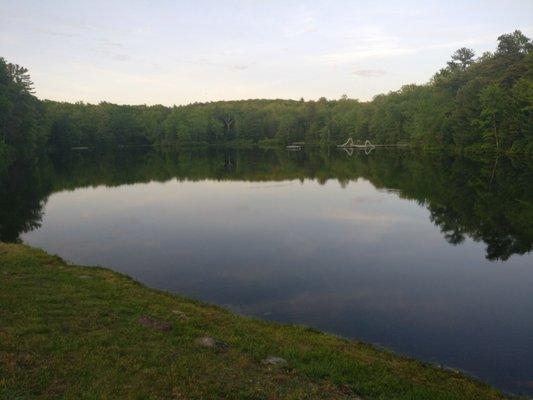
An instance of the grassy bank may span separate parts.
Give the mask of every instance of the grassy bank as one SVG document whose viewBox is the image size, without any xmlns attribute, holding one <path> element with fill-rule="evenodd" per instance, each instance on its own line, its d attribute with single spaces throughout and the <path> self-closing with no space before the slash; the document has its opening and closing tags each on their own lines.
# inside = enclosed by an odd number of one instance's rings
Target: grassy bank
<svg viewBox="0 0 533 400">
<path fill-rule="evenodd" d="M 101 398 L 208 399 L 305 399 L 502 399 L 494 389 L 456 372 L 439 369 L 356 342 L 345 340 L 302 327 L 281 325 L 236 316 L 222 309 L 147 288 L 124 276 L 105 269 L 68 265 L 59 258 L 26 246 L 0 243 L 0 399 L 52 398 L 93 399 Z M 283 357 L 287 364 L 265 363 L 269 356 Z"/>
</svg>

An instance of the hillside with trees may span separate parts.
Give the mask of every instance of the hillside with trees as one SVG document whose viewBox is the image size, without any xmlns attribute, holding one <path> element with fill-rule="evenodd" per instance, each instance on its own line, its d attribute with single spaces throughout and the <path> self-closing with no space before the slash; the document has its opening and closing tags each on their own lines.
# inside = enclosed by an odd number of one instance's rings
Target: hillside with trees
<svg viewBox="0 0 533 400">
<path fill-rule="evenodd" d="M 27 152 L 38 148 L 63 149 L 79 146 L 154 145 L 183 144 L 285 144 L 299 141 L 324 145 L 339 143 L 350 137 L 359 142 L 367 139 L 377 143 L 408 143 L 424 147 L 451 147 L 533 154 L 533 42 L 518 31 L 499 36 L 497 49 L 477 57 L 471 49 L 461 48 L 452 55 L 451 60 L 424 85 L 405 85 L 400 90 L 377 96 L 370 102 L 363 102 L 343 96 L 337 100 L 320 99 L 316 101 L 292 100 L 251 100 L 198 103 L 181 106 L 117 105 L 105 102 L 99 104 L 65 103 L 46 100 L 40 102 L 32 93 L 32 85 L 27 69 L 0 59 L 0 126 L 1 132 L 0 155 L 10 152 Z"/>
</svg>

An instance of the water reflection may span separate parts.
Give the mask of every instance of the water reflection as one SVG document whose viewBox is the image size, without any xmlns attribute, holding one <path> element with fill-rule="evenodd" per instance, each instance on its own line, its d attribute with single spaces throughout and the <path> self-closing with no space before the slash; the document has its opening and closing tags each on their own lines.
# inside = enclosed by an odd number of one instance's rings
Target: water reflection
<svg viewBox="0 0 533 400">
<path fill-rule="evenodd" d="M 462 243 L 468 237 L 486 244 L 486 257 L 491 260 L 505 260 L 514 254 L 523 254 L 531 251 L 533 240 L 533 188 L 533 162 L 527 160 L 500 158 L 496 160 L 474 159 L 441 154 L 417 154 L 407 151 L 390 151 L 381 149 L 371 154 L 356 152 L 348 155 L 333 149 L 291 153 L 281 150 L 243 150 L 211 148 L 207 150 L 169 151 L 154 151 L 150 149 L 122 150 L 118 153 L 70 153 L 42 160 L 37 165 L 23 161 L 15 164 L 0 177 L 0 241 L 16 241 L 22 233 L 31 231 L 40 225 L 42 210 L 48 196 L 54 192 L 82 187 L 102 185 L 109 186 L 155 181 L 163 182 L 173 178 L 183 181 L 216 180 L 273 181 L 313 179 L 323 185 L 329 180 L 337 180 L 343 186 L 362 177 L 371 182 L 376 188 L 396 192 L 402 198 L 415 200 L 429 209 L 431 221 L 438 226 L 449 243 L 455 245 Z"/>
</svg>

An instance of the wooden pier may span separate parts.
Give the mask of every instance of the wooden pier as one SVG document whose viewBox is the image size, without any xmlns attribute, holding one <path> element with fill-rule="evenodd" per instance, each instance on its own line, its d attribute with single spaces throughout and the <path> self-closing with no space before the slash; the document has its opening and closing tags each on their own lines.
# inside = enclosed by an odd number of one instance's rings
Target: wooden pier
<svg viewBox="0 0 533 400">
<path fill-rule="evenodd" d="M 368 149 L 372 149 L 378 147 L 402 147 L 409 146 L 409 144 L 373 144 L 368 140 L 366 140 L 364 144 L 356 144 L 350 136 L 346 142 L 340 145 L 337 145 L 338 148 L 353 148 Z"/>
</svg>

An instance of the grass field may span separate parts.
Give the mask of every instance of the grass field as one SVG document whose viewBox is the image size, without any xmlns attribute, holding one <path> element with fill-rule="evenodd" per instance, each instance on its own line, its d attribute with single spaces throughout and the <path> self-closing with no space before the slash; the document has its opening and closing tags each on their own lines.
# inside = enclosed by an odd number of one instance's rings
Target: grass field
<svg viewBox="0 0 533 400">
<path fill-rule="evenodd" d="M 129 278 L 106 269 L 69 265 L 59 258 L 28 246 L 0 243 L 0 399 L 9 399 L 318 399 L 502 399 L 502 395 L 491 387 L 456 372 L 441 369 L 376 349 L 369 345 L 324 334 L 305 327 L 281 325 L 237 316 L 223 309 L 147 288 Z M 270 356 L 284 358 L 284 362 L 264 362 Z"/>
</svg>

